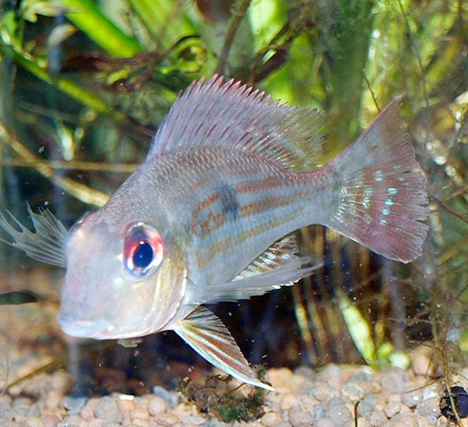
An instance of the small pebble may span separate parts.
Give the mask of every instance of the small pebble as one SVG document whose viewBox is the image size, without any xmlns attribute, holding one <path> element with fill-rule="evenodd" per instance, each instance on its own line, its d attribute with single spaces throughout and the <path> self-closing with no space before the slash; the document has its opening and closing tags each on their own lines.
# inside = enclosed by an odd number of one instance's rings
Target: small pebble
<svg viewBox="0 0 468 427">
<path fill-rule="evenodd" d="M 424 417 L 428 418 L 432 416 L 437 417 L 441 415 L 439 404 L 439 399 L 435 398 L 433 398 L 425 401 L 421 403 L 416 406 L 416 411 Z"/>
<path fill-rule="evenodd" d="M 382 388 L 394 394 L 399 394 L 403 393 L 406 389 L 405 381 L 404 376 L 404 372 L 397 368 L 395 368 L 388 371 L 384 377 L 383 375 L 384 381 L 381 381 Z"/>
<path fill-rule="evenodd" d="M 44 417 L 43 416 L 42 420 L 45 426 L 48 427 L 57 427 L 57 426 L 60 421 L 60 420 L 57 416 L 49 415 L 48 415 Z"/>
<path fill-rule="evenodd" d="M 357 421 L 358 421 L 357 424 L 358 427 L 371 427 L 371 425 L 368 419 L 363 417 L 359 417 Z"/>
<path fill-rule="evenodd" d="M 307 395 L 302 395 L 297 397 L 289 412 L 289 421 L 293 427 L 310 427 L 315 419 L 315 405 L 318 403 L 317 400 Z"/>
<path fill-rule="evenodd" d="M 404 427 L 419 427 L 419 424 L 415 416 L 407 414 L 399 414 L 394 417 L 394 421 L 397 422 L 401 423 Z"/>
<path fill-rule="evenodd" d="M 186 425 L 195 426 L 199 426 L 205 423 L 206 421 L 206 419 L 200 416 L 190 416 L 182 418 L 180 420 L 184 426 Z"/>
<path fill-rule="evenodd" d="M 392 418 L 401 411 L 401 403 L 396 401 L 391 401 L 385 406 L 384 411 L 385 413 L 388 418 Z"/>
<path fill-rule="evenodd" d="M 374 396 L 366 396 L 365 398 L 360 401 L 357 407 L 357 411 L 358 415 L 363 417 L 367 417 L 372 413 L 375 408 L 375 400 Z"/>
<path fill-rule="evenodd" d="M 148 410 L 140 406 L 137 406 L 132 412 L 131 416 L 133 420 L 137 419 L 148 420 L 150 416 Z"/>
<path fill-rule="evenodd" d="M 135 402 L 132 400 L 118 400 L 118 404 L 121 411 L 124 412 L 130 412 L 135 410 L 136 406 Z"/>
<path fill-rule="evenodd" d="M 105 395 L 99 402 L 97 402 L 93 409 L 95 414 L 96 418 L 112 422 L 116 422 L 118 423 L 122 421 L 123 415 L 116 400 L 113 399 Z"/>
<path fill-rule="evenodd" d="M 50 390 L 47 394 L 45 401 L 45 405 L 48 409 L 53 410 L 57 408 L 62 405 L 63 398 L 63 394 L 55 390 Z"/>
<path fill-rule="evenodd" d="M 423 353 L 420 353 L 415 355 L 412 362 L 412 366 L 413 372 L 417 375 L 435 377 L 437 376 L 437 368 L 432 359 L 428 355 Z"/>
<path fill-rule="evenodd" d="M 352 425 L 353 419 L 353 415 L 351 411 L 344 405 L 336 405 L 332 407 L 334 408 L 330 408 L 330 412 L 329 417 L 333 422 L 335 426 L 340 427 L 346 427 Z"/>
<path fill-rule="evenodd" d="M 322 418 L 313 424 L 313 427 L 335 427 L 335 425 L 331 419 L 327 418 Z"/>
<path fill-rule="evenodd" d="M 167 411 L 168 406 L 167 405 L 166 401 L 162 398 L 158 396 L 150 396 L 148 402 L 148 411 L 151 416 L 157 416 Z"/>
<path fill-rule="evenodd" d="M 281 399 L 280 404 L 280 409 L 283 410 L 287 410 L 291 408 L 297 396 L 292 393 L 287 393 L 289 394 L 285 394 Z"/>
<path fill-rule="evenodd" d="M 155 419 L 157 423 L 163 426 L 172 426 L 178 423 L 179 419 L 176 415 L 168 413 L 167 413 L 159 415 L 156 419 Z"/>
<path fill-rule="evenodd" d="M 63 405 L 67 410 L 70 415 L 77 414 L 79 414 L 84 406 L 90 401 L 97 402 L 100 400 L 96 398 L 90 399 L 86 397 L 80 397 L 66 396 L 63 400 Z"/>
<path fill-rule="evenodd" d="M 262 424 L 267 427 L 270 427 L 275 426 L 281 422 L 282 420 L 281 416 L 277 413 L 275 412 L 266 412 L 261 419 L 261 424 Z"/>
<path fill-rule="evenodd" d="M 413 408 L 417 405 L 422 402 L 422 391 L 420 390 L 416 390 L 402 394 L 402 403 L 411 408 Z"/>
<path fill-rule="evenodd" d="M 353 383 L 348 383 L 342 390 L 342 394 L 354 403 L 360 400 L 364 397 L 363 389 L 358 385 Z"/>
<path fill-rule="evenodd" d="M 171 393 L 160 386 L 154 386 L 152 390 L 153 394 L 156 396 L 163 398 L 169 407 L 174 407 L 177 402 L 177 396 L 175 393 Z"/>
<path fill-rule="evenodd" d="M 370 414 L 369 421 L 371 426 L 376 427 L 381 425 L 388 420 L 387 416 L 385 414 L 382 410 L 376 410 Z"/>
</svg>

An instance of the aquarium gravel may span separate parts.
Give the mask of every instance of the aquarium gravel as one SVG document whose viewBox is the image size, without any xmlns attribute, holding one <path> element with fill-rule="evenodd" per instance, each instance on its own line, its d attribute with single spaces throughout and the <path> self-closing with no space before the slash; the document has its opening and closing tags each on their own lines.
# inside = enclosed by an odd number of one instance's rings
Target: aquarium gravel
<svg viewBox="0 0 468 427">
<path fill-rule="evenodd" d="M 442 382 L 431 377 L 437 376 L 437 371 L 432 365 L 430 357 L 424 352 L 418 352 L 413 358 L 411 368 L 405 371 L 397 368 L 372 369 L 366 366 L 347 366 L 329 365 L 316 371 L 308 367 L 301 367 L 293 371 L 285 368 L 268 370 L 265 379 L 274 386 L 275 392 L 265 392 L 261 413 L 257 418 L 247 422 L 233 421 L 226 423 L 216 418 L 209 409 L 201 412 L 195 402 L 189 401 L 186 392 L 169 392 L 160 387 L 155 387 L 152 394 L 139 397 L 120 394 L 88 398 L 73 398 L 65 395 L 70 385 L 70 378 L 64 371 L 58 371 L 50 375 L 40 374 L 11 388 L 8 393 L 0 397 L 0 426 L 49 427 L 70 427 L 74 426 L 107 427 L 130 426 L 148 427 L 153 426 L 213 427 L 217 426 L 314 427 L 412 427 L 449 426 L 449 421 L 441 414 L 439 406 L 441 397 L 444 393 Z M 454 377 L 454 382 L 466 388 L 468 368 Z M 249 386 L 243 386 L 235 392 L 246 394 L 254 390 Z M 234 380 L 228 383 L 231 390 L 238 386 Z"/>
</svg>

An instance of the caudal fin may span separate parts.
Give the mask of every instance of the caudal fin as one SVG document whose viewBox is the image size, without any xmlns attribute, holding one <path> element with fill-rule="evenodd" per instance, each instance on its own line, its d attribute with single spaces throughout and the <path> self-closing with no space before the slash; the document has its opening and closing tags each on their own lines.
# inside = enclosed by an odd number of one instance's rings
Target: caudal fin
<svg viewBox="0 0 468 427">
<path fill-rule="evenodd" d="M 427 218 L 425 179 L 418 163 L 403 122 L 398 112 L 402 98 L 396 98 L 385 108 L 362 135 L 351 145 L 324 167 L 334 177 L 333 186 L 334 209 L 329 222 L 325 225 L 386 257 L 407 263 L 421 255 L 423 243 L 429 227 L 421 222 Z"/>
</svg>

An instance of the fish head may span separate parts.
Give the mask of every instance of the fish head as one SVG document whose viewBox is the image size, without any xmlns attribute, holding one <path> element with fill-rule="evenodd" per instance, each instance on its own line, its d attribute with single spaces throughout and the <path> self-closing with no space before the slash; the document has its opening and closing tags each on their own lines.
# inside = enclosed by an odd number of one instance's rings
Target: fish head
<svg viewBox="0 0 468 427">
<path fill-rule="evenodd" d="M 117 339 L 143 336 L 159 331 L 174 317 L 185 293 L 186 273 L 177 245 L 171 243 L 169 238 L 164 238 L 153 225 L 143 221 L 135 221 L 129 222 L 122 219 L 110 221 L 99 212 L 88 214 L 70 229 L 66 245 L 67 269 L 61 296 L 60 310 L 58 320 L 64 332 L 71 336 L 101 339 Z"/>
</svg>

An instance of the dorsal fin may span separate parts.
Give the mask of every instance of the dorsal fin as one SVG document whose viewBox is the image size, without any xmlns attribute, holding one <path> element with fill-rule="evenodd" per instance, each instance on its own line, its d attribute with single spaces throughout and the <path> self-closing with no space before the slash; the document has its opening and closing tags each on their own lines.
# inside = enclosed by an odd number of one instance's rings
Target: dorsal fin
<svg viewBox="0 0 468 427">
<path fill-rule="evenodd" d="M 147 158 L 156 158 L 180 149 L 207 147 L 222 147 L 226 149 L 241 150 L 268 156 L 286 168 L 297 170 L 310 170 L 315 168 L 319 162 L 323 140 L 323 119 L 319 110 L 307 107 L 298 108 L 271 101 L 269 96 L 238 81 L 231 80 L 223 84 L 223 78 L 215 75 L 205 83 L 203 79 L 193 82 L 189 88 L 177 98 L 155 136 Z"/>
</svg>

